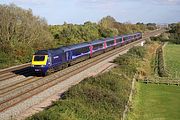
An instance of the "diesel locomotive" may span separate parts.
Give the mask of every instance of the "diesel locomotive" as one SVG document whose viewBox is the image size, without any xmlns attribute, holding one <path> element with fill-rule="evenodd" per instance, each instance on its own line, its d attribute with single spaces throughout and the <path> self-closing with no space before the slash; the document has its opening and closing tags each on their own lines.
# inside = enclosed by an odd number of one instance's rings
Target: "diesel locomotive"
<svg viewBox="0 0 180 120">
<path fill-rule="evenodd" d="M 54 49 L 42 50 L 37 51 L 33 56 L 32 59 L 32 67 L 33 71 L 37 74 L 40 74 L 44 76 L 52 72 L 60 70 L 72 65 L 90 58 L 111 50 L 122 46 L 134 41 L 138 40 L 142 38 L 142 33 L 138 32 L 138 33 L 131 34 L 118 36 L 96 40 L 90 42 L 86 42 L 72 45 L 68 46 L 65 46 Z"/>
</svg>

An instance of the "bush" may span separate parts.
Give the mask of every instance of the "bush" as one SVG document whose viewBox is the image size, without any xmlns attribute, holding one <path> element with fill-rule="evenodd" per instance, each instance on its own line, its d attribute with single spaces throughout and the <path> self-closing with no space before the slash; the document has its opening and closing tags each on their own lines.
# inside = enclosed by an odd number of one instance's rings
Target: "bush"
<svg viewBox="0 0 180 120">
<path fill-rule="evenodd" d="M 130 49 L 129 49 L 128 53 L 132 54 L 140 58 L 144 58 L 145 54 L 146 54 L 146 50 L 145 47 L 141 46 L 136 46 L 134 47 Z"/>
<path fill-rule="evenodd" d="M 146 53 L 146 49 L 144 47 L 138 46 L 136 47 L 134 47 L 130 49 L 129 50 L 126 54 L 121 55 L 114 60 L 114 63 L 118 64 L 118 66 L 119 64 L 122 71 L 120 71 L 124 73 L 123 74 L 127 75 L 125 76 L 133 77 L 134 74 L 137 73 L 137 68 L 139 65 L 138 63 L 144 58 Z"/>
<path fill-rule="evenodd" d="M 122 54 L 124 55 L 120 55 L 118 58 L 114 59 L 114 63 L 118 64 L 119 65 L 128 65 L 132 63 L 133 56 L 131 55 L 133 54 Z"/>
</svg>

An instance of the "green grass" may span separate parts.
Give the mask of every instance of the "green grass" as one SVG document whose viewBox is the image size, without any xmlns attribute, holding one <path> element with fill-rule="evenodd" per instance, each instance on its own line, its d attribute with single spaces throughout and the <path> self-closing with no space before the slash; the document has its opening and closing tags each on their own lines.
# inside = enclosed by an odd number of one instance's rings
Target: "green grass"
<svg viewBox="0 0 180 120">
<path fill-rule="evenodd" d="M 159 85 L 155 84 L 151 84 L 137 83 L 137 95 L 135 96 L 132 110 L 129 115 L 128 118 L 128 120 L 180 120 L 180 87 L 178 86 Z"/>
<path fill-rule="evenodd" d="M 166 68 L 172 77 L 176 78 L 180 78 L 180 45 L 172 44 L 167 44 L 164 49 L 165 65 Z"/>
</svg>

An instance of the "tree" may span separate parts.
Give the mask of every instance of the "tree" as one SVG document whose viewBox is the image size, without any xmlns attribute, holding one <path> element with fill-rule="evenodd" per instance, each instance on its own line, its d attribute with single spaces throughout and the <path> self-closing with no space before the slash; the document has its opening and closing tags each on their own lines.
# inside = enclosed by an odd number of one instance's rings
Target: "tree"
<svg viewBox="0 0 180 120">
<path fill-rule="evenodd" d="M 114 26 L 114 24 L 116 21 L 113 17 L 109 16 L 102 18 L 99 23 L 101 27 L 108 28 L 113 28 Z"/>
<path fill-rule="evenodd" d="M 170 33 L 170 40 L 171 38 L 173 42 L 177 44 L 180 44 L 180 23 L 174 23 L 169 25 L 170 29 L 169 31 Z"/>
<path fill-rule="evenodd" d="M 31 9 L 27 10 L 25 10 L 13 4 L 9 5 L 0 5 L 0 51 L 10 55 L 15 58 L 16 61 L 22 62 L 29 61 L 32 55 L 34 50 L 40 49 L 51 48 L 53 45 L 53 39 L 48 29 L 48 26 L 45 19 L 37 16 L 33 16 L 32 10 Z"/>
</svg>

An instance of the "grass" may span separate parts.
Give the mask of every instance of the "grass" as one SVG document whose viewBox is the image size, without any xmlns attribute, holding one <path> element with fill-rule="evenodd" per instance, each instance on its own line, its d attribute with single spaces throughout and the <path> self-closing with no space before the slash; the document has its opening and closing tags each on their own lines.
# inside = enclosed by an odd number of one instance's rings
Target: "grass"
<svg viewBox="0 0 180 120">
<path fill-rule="evenodd" d="M 180 78 L 180 45 L 172 44 L 167 44 L 164 49 L 165 65 L 165 66 L 169 73 L 173 78 Z"/>
<path fill-rule="evenodd" d="M 137 83 L 137 94 L 135 97 L 133 105 L 133 110 L 129 115 L 128 120 L 179 120 L 180 118 L 180 90 L 179 86 L 171 86 L 163 85 L 151 84 Z"/>
</svg>

